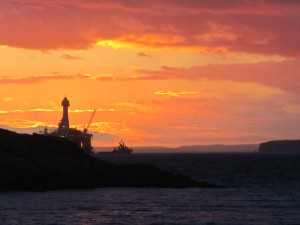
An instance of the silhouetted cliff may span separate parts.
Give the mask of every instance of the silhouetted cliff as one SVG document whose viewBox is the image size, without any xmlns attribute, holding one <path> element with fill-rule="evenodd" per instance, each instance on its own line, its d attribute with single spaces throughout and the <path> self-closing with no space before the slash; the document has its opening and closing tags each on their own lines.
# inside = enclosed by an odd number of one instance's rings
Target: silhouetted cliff
<svg viewBox="0 0 300 225">
<path fill-rule="evenodd" d="M 279 140 L 275 141 L 271 141 L 260 144 L 259 151 L 259 152 L 264 153 L 300 153 L 300 140 Z"/>
<path fill-rule="evenodd" d="M 14 133 L 6 130 L 0 129 L 0 191 L 20 190 L 31 191 L 41 191 L 57 189 L 78 188 L 111 187 L 190 187 L 194 186 L 203 187 L 212 187 L 207 182 L 199 183 L 186 176 L 179 175 L 175 175 L 169 172 L 162 171 L 154 166 L 141 164 L 133 165 L 115 165 L 108 162 L 97 159 L 83 152 L 76 144 L 64 139 L 54 137 L 35 134 L 31 135 Z"/>
</svg>

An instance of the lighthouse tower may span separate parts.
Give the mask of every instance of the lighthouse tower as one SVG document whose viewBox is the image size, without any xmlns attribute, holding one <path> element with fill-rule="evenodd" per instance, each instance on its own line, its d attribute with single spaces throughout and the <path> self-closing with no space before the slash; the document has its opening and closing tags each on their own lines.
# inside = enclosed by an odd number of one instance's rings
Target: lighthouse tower
<svg viewBox="0 0 300 225">
<path fill-rule="evenodd" d="M 87 132 L 92 119 L 96 111 L 97 110 L 94 111 L 86 129 L 83 131 L 78 130 L 75 128 L 70 128 L 68 113 L 68 109 L 70 105 L 70 103 L 66 96 L 64 97 L 61 103 L 61 105 L 63 108 L 63 113 L 62 118 L 58 124 L 58 129 L 49 132 L 47 128 L 43 133 L 44 135 L 48 135 L 67 139 L 70 141 L 75 143 L 78 147 L 83 149 L 86 152 L 91 154 L 93 153 L 91 143 L 92 134 Z"/>
<path fill-rule="evenodd" d="M 69 105 L 70 107 L 69 99 L 68 101 L 67 97 L 63 97 L 65 98 L 62 101 L 61 106 L 63 106 L 63 116 L 61 120 L 58 125 L 59 129 L 68 129 L 69 127 L 68 109 Z"/>
</svg>

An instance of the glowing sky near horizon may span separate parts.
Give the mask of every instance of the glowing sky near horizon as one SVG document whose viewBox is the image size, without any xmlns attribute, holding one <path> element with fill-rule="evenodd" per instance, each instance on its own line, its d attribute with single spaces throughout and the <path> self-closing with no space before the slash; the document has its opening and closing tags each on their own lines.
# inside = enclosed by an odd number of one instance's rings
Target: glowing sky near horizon
<svg viewBox="0 0 300 225">
<path fill-rule="evenodd" d="M 27 0 L 2 0 L 0 7 L 0 127 L 21 132 L 32 133 L 47 127 L 54 128 L 62 117 L 60 102 L 66 94 L 70 102 L 70 126 L 82 129 L 88 122 L 94 109 L 98 109 L 89 130 L 94 133 L 94 145 L 107 146 L 116 144 L 121 137 L 130 145 L 156 145 L 173 146 L 197 144 L 228 144 L 257 143 L 273 139 L 292 139 L 300 137 L 300 1 L 246 0 L 219 1 L 181 0 L 140 1 L 134 0 L 55 0 L 49 1 Z"/>
</svg>

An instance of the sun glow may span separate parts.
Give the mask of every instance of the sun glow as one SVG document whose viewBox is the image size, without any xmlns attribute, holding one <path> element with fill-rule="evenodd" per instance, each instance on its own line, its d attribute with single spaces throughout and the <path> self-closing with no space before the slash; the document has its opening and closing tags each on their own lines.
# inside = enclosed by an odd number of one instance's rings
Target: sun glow
<svg viewBox="0 0 300 225">
<path fill-rule="evenodd" d="M 156 91 L 155 94 L 158 95 L 165 95 L 175 97 L 179 97 L 185 95 L 196 95 L 200 93 L 197 91 Z"/>
<path fill-rule="evenodd" d="M 135 48 L 135 46 L 133 44 L 120 41 L 116 40 L 101 40 L 103 41 L 99 41 L 98 40 L 97 45 L 107 47 L 112 47 L 113 49 L 126 48 Z"/>
<path fill-rule="evenodd" d="M 144 34 L 146 35 L 126 35 L 115 39 L 105 40 L 101 40 L 97 41 L 96 45 L 100 46 L 109 47 L 116 49 L 124 48 L 131 49 L 137 49 L 153 51 L 166 50 L 172 51 L 193 52 L 206 52 L 210 51 L 219 52 L 227 52 L 227 48 L 223 47 L 212 48 L 199 45 L 197 46 L 191 46 L 185 43 L 184 37 L 173 35 Z"/>
<path fill-rule="evenodd" d="M 23 1 L 7 0 L 1 2 L 0 69 L 0 126 L 23 132 L 27 129 L 33 132 L 44 126 L 56 127 L 62 116 L 61 100 L 66 93 L 71 103 L 69 110 L 70 126 L 80 129 L 89 122 L 93 111 L 97 109 L 89 128 L 93 132 L 97 132 L 94 136 L 93 143 L 115 144 L 118 137 L 135 141 L 134 145 L 164 145 L 236 143 L 246 142 L 257 143 L 271 138 L 298 138 L 300 118 L 297 113 L 300 106 L 299 95 L 300 53 L 298 41 L 299 33 L 300 1 L 270 1 L 262 6 L 258 1 L 244 1 L 240 4 L 223 1 L 215 4 L 198 1 L 157 1 L 151 4 L 144 0 L 135 5 L 132 1 L 117 1 L 117 3 L 77 0 L 68 5 L 63 1 Z M 264 23 L 258 23 L 264 15 Z"/>
</svg>

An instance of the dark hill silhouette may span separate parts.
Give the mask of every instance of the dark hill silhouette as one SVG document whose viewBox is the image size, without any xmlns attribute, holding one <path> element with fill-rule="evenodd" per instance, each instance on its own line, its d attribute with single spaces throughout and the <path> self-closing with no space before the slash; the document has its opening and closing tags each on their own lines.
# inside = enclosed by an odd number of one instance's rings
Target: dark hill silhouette
<svg viewBox="0 0 300 225">
<path fill-rule="evenodd" d="M 271 141 L 263 143 L 261 143 L 259 148 L 259 152 L 264 153 L 300 153 L 300 140 L 274 140 L 276 141 Z"/>
<path fill-rule="evenodd" d="M 60 138 L 35 134 L 32 135 L 15 133 L 4 129 L 0 129 L 0 191 L 10 191 L 14 190 L 21 191 L 42 191 L 58 189 L 79 188 L 112 187 L 170 187 L 174 188 L 195 187 L 216 187 L 205 182 L 198 183 L 189 177 L 181 175 L 176 175 L 169 172 L 163 171 L 153 166 L 144 164 L 126 165 L 115 165 L 105 161 L 100 160 L 87 154 L 73 142 Z"/>
</svg>

